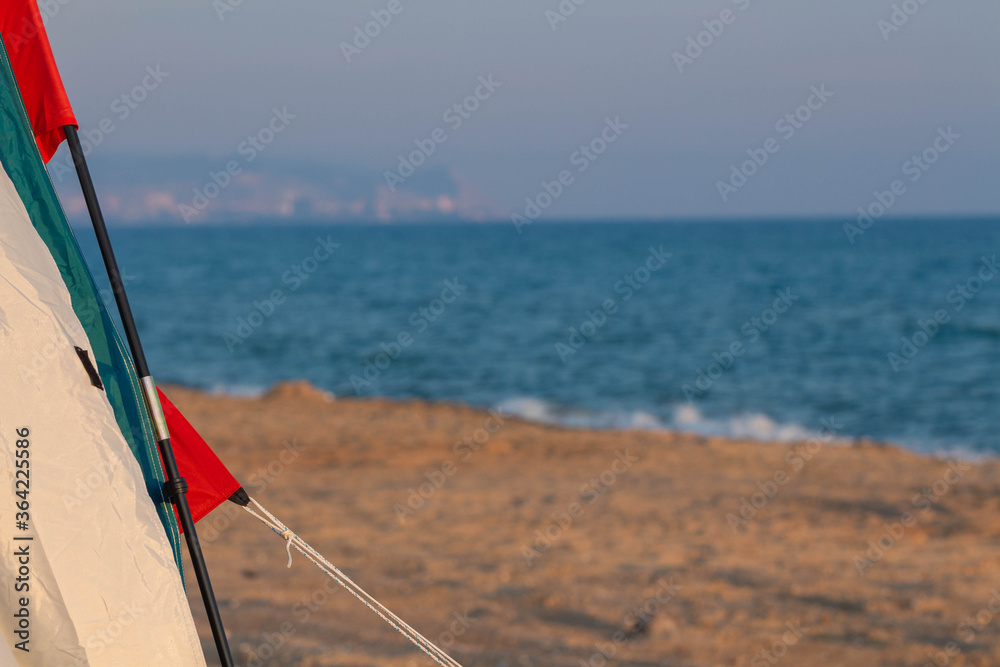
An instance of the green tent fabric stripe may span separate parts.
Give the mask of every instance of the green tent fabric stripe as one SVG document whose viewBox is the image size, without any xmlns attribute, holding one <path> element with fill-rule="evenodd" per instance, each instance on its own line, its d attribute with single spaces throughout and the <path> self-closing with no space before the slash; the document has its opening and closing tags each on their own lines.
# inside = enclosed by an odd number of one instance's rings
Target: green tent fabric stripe
<svg viewBox="0 0 1000 667">
<path fill-rule="evenodd" d="M 83 325 L 92 346 L 91 350 L 119 426 L 141 468 L 147 487 L 173 548 L 175 560 L 183 576 L 180 533 L 173 507 L 163 496 L 164 475 L 153 431 L 144 404 L 140 385 L 130 357 L 98 292 L 75 237 L 67 221 L 37 147 L 10 65 L 6 50 L 0 41 L 0 84 L 0 161 L 26 207 L 33 225 L 53 256 L 71 296 L 74 310 Z M 67 495 L 75 491 L 67 488 Z"/>
</svg>

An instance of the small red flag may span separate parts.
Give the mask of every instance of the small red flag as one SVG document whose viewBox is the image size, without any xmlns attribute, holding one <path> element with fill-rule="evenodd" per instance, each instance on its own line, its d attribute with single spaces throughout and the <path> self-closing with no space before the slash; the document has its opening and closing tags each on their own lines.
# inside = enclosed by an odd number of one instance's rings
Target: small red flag
<svg viewBox="0 0 1000 667">
<path fill-rule="evenodd" d="M 241 487 L 240 483 L 236 480 L 194 428 L 166 396 L 162 391 L 157 389 L 167 422 L 173 450 L 181 476 L 185 478 L 188 488 L 187 498 L 194 521 L 198 521 L 226 500 Z"/>
<path fill-rule="evenodd" d="M 62 128 L 67 125 L 78 126 L 54 59 L 36 0 L 1 0 L 0 5 L 0 30 L 23 101 L 33 128 L 43 160 L 47 162 L 52 156 L 65 136 Z"/>
</svg>

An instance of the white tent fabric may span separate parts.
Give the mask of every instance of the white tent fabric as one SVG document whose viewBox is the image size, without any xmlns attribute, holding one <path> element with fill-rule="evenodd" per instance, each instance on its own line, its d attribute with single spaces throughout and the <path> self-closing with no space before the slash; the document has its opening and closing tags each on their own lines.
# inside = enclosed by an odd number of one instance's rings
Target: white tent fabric
<svg viewBox="0 0 1000 667">
<path fill-rule="evenodd" d="M 52 256 L 36 232 L 9 176 L 0 168 L 0 481 L 0 634 L 0 666 L 91 667 L 125 665 L 201 666 L 206 664 L 171 547 L 143 481 L 142 474 L 119 428 L 104 391 L 94 385 L 75 347 L 88 351 L 90 346 Z"/>
</svg>

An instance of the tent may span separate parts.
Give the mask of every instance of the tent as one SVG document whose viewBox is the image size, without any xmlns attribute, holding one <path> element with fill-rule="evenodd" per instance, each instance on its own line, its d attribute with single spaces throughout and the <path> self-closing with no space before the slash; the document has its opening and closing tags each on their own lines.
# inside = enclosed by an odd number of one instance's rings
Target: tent
<svg viewBox="0 0 1000 667">
<path fill-rule="evenodd" d="M 359 587 L 251 497 L 159 389 L 150 374 L 77 132 L 77 123 L 61 81 L 35 0 L 0 1 L 0 353 L 0 467 L 5 484 L 0 489 L 0 574 L 0 612 L 8 621 L 0 647 L 0 665 L 205 665 L 205 660 L 185 594 L 181 550 L 186 542 L 222 665 L 234 664 L 194 524 L 228 498 L 284 538 L 290 556 L 294 547 L 439 664 L 459 664 Z M 96 286 L 44 167 L 64 138 L 68 141 L 114 293 L 126 339 L 119 334 Z"/>
</svg>

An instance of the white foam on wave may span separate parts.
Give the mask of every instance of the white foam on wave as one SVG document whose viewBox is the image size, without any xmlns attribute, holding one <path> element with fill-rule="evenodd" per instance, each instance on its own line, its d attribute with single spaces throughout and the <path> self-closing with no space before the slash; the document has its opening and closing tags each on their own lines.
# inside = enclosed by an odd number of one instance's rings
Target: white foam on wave
<svg viewBox="0 0 1000 667">
<path fill-rule="evenodd" d="M 610 430 L 681 431 L 707 435 L 775 442 L 794 442 L 807 440 L 814 436 L 815 432 L 797 424 L 781 424 L 764 414 L 750 413 L 723 419 L 711 419 L 706 417 L 694 406 L 686 404 L 675 407 L 672 421 L 665 421 L 649 412 L 641 411 L 596 411 L 565 407 L 541 399 L 530 397 L 518 397 L 504 400 L 496 406 L 499 410 L 526 420 L 549 425 Z"/>
<path fill-rule="evenodd" d="M 526 420 L 549 425 L 612 430 L 670 430 L 670 426 L 651 414 L 643 411 L 620 412 L 610 411 L 595 411 L 559 406 L 544 400 L 530 397 L 517 397 L 502 401 L 496 406 L 500 411 Z"/>
<path fill-rule="evenodd" d="M 800 442 L 815 436 L 815 432 L 797 424 L 782 424 L 761 413 L 747 413 L 723 419 L 711 419 L 706 417 L 693 405 L 685 404 L 675 408 L 674 425 L 676 430 L 695 432 L 704 435 L 714 435 L 740 439 L 748 439 L 777 442 Z"/>
<path fill-rule="evenodd" d="M 261 398 L 267 393 L 267 388 L 256 385 L 230 384 L 224 384 L 218 383 L 213 385 L 209 390 L 209 394 L 220 396 L 229 396 L 239 398 Z"/>
<path fill-rule="evenodd" d="M 746 413 L 726 418 L 708 418 L 692 404 L 683 404 L 673 407 L 673 420 L 665 421 L 647 412 L 637 411 L 602 412 L 563 407 L 537 398 L 519 397 L 502 401 L 497 408 L 506 413 L 533 422 L 568 427 L 607 430 L 628 430 L 673 431 L 736 439 L 787 443 L 804 442 L 825 432 L 818 423 L 815 430 L 793 423 L 780 423 L 763 413 Z M 959 460 L 973 463 L 996 459 L 998 455 L 961 446 L 910 442 L 899 440 L 900 445 L 916 453 L 944 460 Z M 849 434 L 840 434 L 828 444 L 849 445 L 856 439 Z"/>
</svg>

